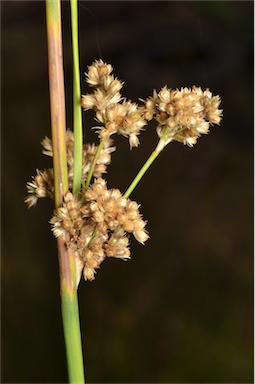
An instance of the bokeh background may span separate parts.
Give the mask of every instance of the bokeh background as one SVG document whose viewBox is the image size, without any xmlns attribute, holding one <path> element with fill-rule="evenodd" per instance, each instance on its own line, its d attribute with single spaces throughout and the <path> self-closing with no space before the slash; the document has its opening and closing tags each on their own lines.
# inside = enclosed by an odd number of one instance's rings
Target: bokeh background
<svg viewBox="0 0 255 384">
<path fill-rule="evenodd" d="M 248 383 L 253 381 L 253 1 L 102 1 L 79 1 L 81 68 L 83 74 L 93 60 L 100 57 L 114 66 L 114 74 L 125 82 L 123 94 L 134 101 L 146 97 L 166 84 L 171 88 L 196 85 L 221 95 L 224 116 L 221 126 L 212 128 L 208 137 L 202 137 L 192 149 L 177 143 L 170 144 L 159 157 L 131 196 L 141 204 L 141 210 L 148 221 L 150 239 L 144 247 L 132 239 L 132 260 L 125 262 L 109 259 L 103 263 L 94 282 L 81 282 L 79 290 L 80 313 L 88 382 Z M 56 244 L 48 224 L 52 209 L 52 202 L 41 200 L 35 209 L 28 210 L 23 202 L 26 191 L 25 185 L 37 168 L 51 167 L 50 160 L 41 154 L 40 140 L 50 133 L 46 31 L 45 26 L 45 3 L 40 1 L 1 1 L 2 105 L 2 318 L 1 342 L 2 356 L 2 383 L 67 383 L 67 376 L 61 319 Z M 127 138 L 115 137 L 117 148 L 107 174 L 108 186 L 120 188 L 124 192 L 156 144 L 157 138 L 154 125 L 150 125 L 142 135 L 140 148 L 130 151 Z M 72 128 L 72 70 L 69 1 L 62 4 L 67 117 L 68 126 Z M 95 124 L 89 112 L 84 115 L 87 142 L 96 141 L 96 134 L 89 129 Z M 88 90 L 82 74 L 83 93 Z"/>
</svg>

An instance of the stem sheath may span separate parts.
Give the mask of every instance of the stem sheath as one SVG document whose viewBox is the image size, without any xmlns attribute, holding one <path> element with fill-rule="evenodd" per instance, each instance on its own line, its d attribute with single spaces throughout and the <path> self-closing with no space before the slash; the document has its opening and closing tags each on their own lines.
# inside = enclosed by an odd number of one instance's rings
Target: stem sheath
<svg viewBox="0 0 255 384">
<path fill-rule="evenodd" d="M 65 105 L 64 80 L 63 68 L 62 51 L 61 21 L 60 14 L 60 4 L 59 0 L 46 0 L 46 16 L 47 26 L 48 48 L 49 85 L 50 97 L 51 118 L 53 155 L 54 179 L 55 201 L 56 208 L 62 205 L 63 195 L 67 192 L 68 188 L 67 163 L 66 156 L 66 128 Z"/>
<path fill-rule="evenodd" d="M 58 248 L 60 271 L 60 287 L 61 297 L 63 326 L 65 339 L 66 350 L 68 370 L 69 378 L 69 382 L 73 384 L 78 384 L 85 383 L 83 364 L 82 345 L 81 339 L 79 317 L 78 302 L 76 286 L 76 274 L 73 254 L 68 250 L 63 242 L 58 237 Z"/>
</svg>

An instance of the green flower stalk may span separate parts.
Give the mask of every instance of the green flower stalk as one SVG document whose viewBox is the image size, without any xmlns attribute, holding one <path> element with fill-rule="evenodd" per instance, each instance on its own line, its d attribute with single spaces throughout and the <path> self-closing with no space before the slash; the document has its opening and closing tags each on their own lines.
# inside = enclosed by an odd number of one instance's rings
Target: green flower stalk
<svg viewBox="0 0 255 384">
<path fill-rule="evenodd" d="M 89 186 L 94 172 L 96 167 L 97 162 L 101 152 L 105 145 L 105 143 L 108 138 L 102 140 L 97 148 L 97 150 L 94 157 L 93 161 L 90 167 L 86 181 L 84 186 L 85 190 Z"/>
<path fill-rule="evenodd" d="M 156 148 L 149 157 L 143 166 L 140 170 L 135 178 L 126 191 L 123 196 L 128 199 L 130 195 L 141 180 L 144 175 L 149 168 L 158 156 L 161 151 L 160 151 Z"/>
</svg>

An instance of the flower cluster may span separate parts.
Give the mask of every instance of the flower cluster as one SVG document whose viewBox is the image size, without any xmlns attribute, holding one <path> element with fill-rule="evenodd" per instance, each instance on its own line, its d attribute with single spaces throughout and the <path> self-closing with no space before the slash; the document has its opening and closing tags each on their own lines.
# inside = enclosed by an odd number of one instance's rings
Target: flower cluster
<svg viewBox="0 0 255 384">
<path fill-rule="evenodd" d="M 139 141 L 138 136 L 146 123 L 137 104 L 127 101 L 121 97 L 120 90 L 123 84 L 111 74 L 112 70 L 112 66 L 103 62 L 102 60 L 97 60 L 88 68 L 87 81 L 89 85 L 95 88 L 93 93 L 82 96 L 81 104 L 84 109 L 95 109 L 97 121 L 101 124 L 98 131 L 100 139 L 104 139 L 110 137 L 112 134 L 117 133 L 129 138 L 130 148 L 139 146 Z"/>
<path fill-rule="evenodd" d="M 54 195 L 54 186 L 53 169 L 47 169 L 43 171 L 36 169 L 37 174 L 36 175 L 32 177 L 32 182 L 28 182 L 27 184 L 27 188 L 28 196 L 25 198 L 25 202 L 29 208 L 36 205 L 38 198 L 42 198 L 47 197 L 52 199 Z"/>
<path fill-rule="evenodd" d="M 145 229 L 146 222 L 142 218 L 137 203 L 126 198 L 143 175 L 141 170 L 123 197 L 119 189 L 107 189 L 106 182 L 102 177 L 111 161 L 111 153 L 116 149 L 112 145 L 112 134 L 117 133 L 129 138 L 130 147 L 137 147 L 139 143 L 138 137 L 144 127 L 150 120 L 155 119 L 157 126 L 157 132 L 160 139 L 154 152 L 157 156 L 167 144 L 173 140 L 193 146 L 200 135 L 208 133 L 210 124 L 220 124 L 222 113 L 219 107 L 221 101 L 219 96 L 214 96 L 207 88 L 204 92 L 199 87 L 185 88 L 173 90 L 163 87 L 158 93 L 154 90 L 153 95 L 144 101 L 141 106 L 124 99 L 120 93 L 123 83 L 112 75 L 112 66 L 98 59 L 89 68 L 86 76 L 88 85 L 94 88 L 93 92 L 82 96 L 81 104 L 84 109 L 93 109 L 99 122 L 98 133 L 100 144 L 83 144 L 81 190 L 75 197 L 70 191 L 65 195 L 62 206 L 55 210 L 53 216 L 50 221 L 54 235 L 63 237 L 68 248 L 73 252 L 78 270 L 83 269 L 84 279 L 93 280 L 97 269 L 106 257 L 113 257 L 125 260 L 130 257 L 129 242 L 129 234 L 133 234 L 137 241 L 143 244 L 149 237 Z M 25 200 L 29 208 L 36 205 L 38 198 L 45 197 L 54 198 L 54 177 L 52 168 L 43 171 L 37 170 L 37 173 L 27 185 L 28 196 Z M 74 134 L 67 129 L 66 136 L 67 164 L 69 189 L 71 190 L 73 182 L 74 166 Z M 42 141 L 43 153 L 48 156 L 53 156 L 52 141 L 46 136 Z M 151 161 L 151 156 L 145 165 Z"/>
<path fill-rule="evenodd" d="M 54 194 L 54 188 L 53 169 L 48 169 L 44 171 L 37 170 L 37 175 L 33 177 L 33 181 L 27 183 L 27 188 L 29 195 L 25 200 L 29 208 L 36 205 L 38 198 L 46 197 L 53 198 Z M 111 161 L 111 154 L 116 148 L 111 146 L 112 142 L 111 139 L 105 140 L 104 146 L 98 156 L 95 167 L 92 175 L 97 178 L 102 176 L 106 171 L 107 167 Z M 82 169 L 82 184 L 86 181 L 88 173 L 91 167 L 98 148 L 95 144 L 83 144 Z M 72 131 L 67 130 L 66 137 L 67 158 L 69 187 L 72 188 L 73 176 L 74 154 L 74 136 Z M 41 142 L 43 149 L 43 154 L 51 157 L 53 156 L 51 140 L 46 136 Z"/>
<path fill-rule="evenodd" d="M 113 257 L 125 260 L 130 257 L 129 240 L 127 233 L 132 233 L 139 242 L 143 243 L 148 239 L 148 235 L 144 228 L 146 224 L 142 219 L 137 203 L 123 197 L 118 189 L 107 190 L 105 179 L 98 178 L 83 194 L 79 201 L 69 192 L 66 194 L 63 206 L 54 211 L 54 215 L 50 222 L 53 226 L 53 232 L 56 237 L 63 236 L 67 244 L 76 256 L 84 265 L 83 273 L 86 280 L 93 280 L 95 271 L 106 257 Z"/>
<path fill-rule="evenodd" d="M 201 88 L 193 86 L 193 89 L 184 88 L 172 90 L 164 86 L 158 94 L 155 90 L 153 96 L 148 98 L 145 102 L 144 113 L 144 117 L 147 121 L 153 118 L 158 122 L 157 132 L 160 138 L 163 137 L 166 143 L 174 140 L 193 146 L 196 142 L 198 137 L 202 134 L 208 133 L 210 124 L 219 124 L 221 120 L 222 110 L 218 109 L 220 102 L 220 96 L 212 96 L 212 93 L 207 89 L 203 92 Z"/>
</svg>

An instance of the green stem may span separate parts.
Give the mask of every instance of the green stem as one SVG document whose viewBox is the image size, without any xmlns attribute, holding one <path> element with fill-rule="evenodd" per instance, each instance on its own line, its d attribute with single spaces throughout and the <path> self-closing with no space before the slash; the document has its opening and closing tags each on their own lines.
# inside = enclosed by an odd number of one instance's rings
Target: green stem
<svg viewBox="0 0 255 384">
<path fill-rule="evenodd" d="M 76 274 L 74 256 L 71 251 L 67 249 L 66 245 L 58 238 L 58 242 L 60 277 L 60 289 L 63 325 L 66 349 L 69 383 L 76 384 L 80 384 L 85 383 L 83 363 L 82 345 L 81 338 L 79 318 L 78 302 L 76 285 Z"/>
<path fill-rule="evenodd" d="M 89 184 L 90 184 L 93 173 L 96 165 L 97 161 L 102 149 L 103 149 L 105 142 L 108 139 L 104 138 L 100 143 L 98 147 L 94 158 L 88 174 L 85 185 L 85 189 L 88 188 Z"/>
<path fill-rule="evenodd" d="M 82 111 L 80 102 L 81 98 L 80 78 L 79 59 L 78 29 L 78 13 L 77 0 L 70 0 L 71 14 L 72 40 L 73 62 L 73 118 L 74 140 L 74 157 L 73 194 L 77 194 L 81 190 L 82 170 L 82 147 L 83 143 L 82 120 Z"/>
<path fill-rule="evenodd" d="M 145 163 L 138 173 L 137 175 L 127 190 L 123 196 L 126 198 L 128 198 L 142 178 L 148 169 L 163 149 L 166 144 L 164 139 L 160 139 L 158 144 L 157 146 Z"/>
<path fill-rule="evenodd" d="M 83 368 L 82 354 L 79 353 L 82 349 L 81 341 L 78 306 L 77 292 L 75 289 L 74 295 L 70 295 L 68 288 L 64 286 L 62 292 L 62 312 L 64 332 L 69 335 L 66 339 L 66 346 L 68 366 L 69 375 L 70 383 L 85 383 Z"/>
<path fill-rule="evenodd" d="M 52 134 L 53 156 L 54 175 L 55 201 L 56 209 L 62 205 L 63 196 L 68 192 L 68 180 L 66 156 L 66 130 L 65 107 L 64 77 L 63 72 L 62 45 L 61 11 L 60 4 L 60 0 L 46 0 L 46 20 L 48 44 L 49 80 Z M 60 290 L 62 313 L 69 377 L 70 383 L 84 383 L 83 357 L 82 352 L 76 284 L 76 276 L 74 255 L 68 249 L 62 236 L 57 239 L 60 277 Z"/>
</svg>

